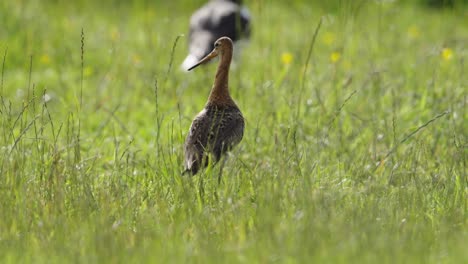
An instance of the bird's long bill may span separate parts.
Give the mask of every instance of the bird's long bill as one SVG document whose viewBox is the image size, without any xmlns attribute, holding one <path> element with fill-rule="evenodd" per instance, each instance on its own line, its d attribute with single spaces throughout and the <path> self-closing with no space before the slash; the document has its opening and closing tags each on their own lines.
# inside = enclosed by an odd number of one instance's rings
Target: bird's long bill
<svg viewBox="0 0 468 264">
<path fill-rule="evenodd" d="M 216 50 L 214 50 L 202 59 L 196 64 L 188 69 L 187 71 L 189 71 L 195 68 L 200 65 L 205 63 L 209 61 L 218 55 L 218 51 Z"/>
</svg>

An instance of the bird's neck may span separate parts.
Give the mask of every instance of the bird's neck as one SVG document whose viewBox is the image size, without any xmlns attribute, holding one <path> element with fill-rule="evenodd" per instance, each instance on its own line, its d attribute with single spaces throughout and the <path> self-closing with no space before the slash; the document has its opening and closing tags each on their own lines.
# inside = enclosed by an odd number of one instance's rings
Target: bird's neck
<svg viewBox="0 0 468 264">
<path fill-rule="evenodd" d="M 221 105 L 235 105 L 235 104 L 230 95 L 228 86 L 229 80 L 229 73 L 230 65 L 232 58 L 232 51 L 227 50 L 222 54 L 220 54 L 220 58 L 219 63 L 216 74 L 215 79 L 210 95 L 208 99 L 208 104 Z"/>
</svg>

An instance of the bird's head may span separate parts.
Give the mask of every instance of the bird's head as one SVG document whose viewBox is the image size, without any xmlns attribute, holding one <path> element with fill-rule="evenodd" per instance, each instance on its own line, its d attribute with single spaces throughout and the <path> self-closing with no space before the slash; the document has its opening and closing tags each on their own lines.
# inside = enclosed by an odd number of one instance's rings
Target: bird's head
<svg viewBox="0 0 468 264">
<path fill-rule="evenodd" d="M 195 68 L 200 65 L 205 63 L 218 56 L 218 55 L 223 56 L 223 55 L 227 50 L 232 51 L 233 47 L 233 43 L 231 39 L 228 37 L 222 37 L 215 41 L 214 45 L 214 49 L 207 55 L 196 64 L 188 69 L 188 71 L 189 71 Z"/>
</svg>

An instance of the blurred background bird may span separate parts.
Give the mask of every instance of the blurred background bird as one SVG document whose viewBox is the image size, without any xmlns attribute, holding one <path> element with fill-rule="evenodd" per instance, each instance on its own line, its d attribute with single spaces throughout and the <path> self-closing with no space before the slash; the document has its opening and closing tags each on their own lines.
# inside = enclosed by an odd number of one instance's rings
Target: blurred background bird
<svg viewBox="0 0 468 264">
<path fill-rule="evenodd" d="M 190 20 L 190 24 L 188 42 L 189 53 L 181 65 L 182 69 L 186 70 L 198 62 L 211 51 L 213 43 L 221 37 L 225 36 L 231 38 L 235 45 L 234 50 L 234 56 L 237 57 L 240 49 L 241 44 L 250 38 L 251 30 L 251 18 L 248 9 L 242 5 L 242 0 L 211 0 L 193 13 Z"/>
</svg>

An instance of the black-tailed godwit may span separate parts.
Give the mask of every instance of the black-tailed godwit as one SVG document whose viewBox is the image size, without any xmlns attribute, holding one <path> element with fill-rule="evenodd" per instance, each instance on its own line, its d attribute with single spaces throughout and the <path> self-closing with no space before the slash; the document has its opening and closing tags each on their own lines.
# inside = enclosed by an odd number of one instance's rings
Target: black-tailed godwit
<svg viewBox="0 0 468 264">
<path fill-rule="evenodd" d="M 213 50 L 196 64 L 188 69 L 188 71 L 202 64 L 207 62 L 216 56 L 220 57 L 219 63 L 212 88 L 207 102 L 204 108 L 194 119 L 185 142 L 185 173 L 195 174 L 202 168 L 207 166 L 211 157 L 213 165 L 219 161 L 223 155 L 242 140 L 244 129 L 244 119 L 240 110 L 230 95 L 228 85 L 230 64 L 232 59 L 233 48 L 233 44 L 231 39 L 227 37 L 221 37 L 215 42 Z"/>
</svg>

